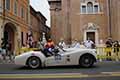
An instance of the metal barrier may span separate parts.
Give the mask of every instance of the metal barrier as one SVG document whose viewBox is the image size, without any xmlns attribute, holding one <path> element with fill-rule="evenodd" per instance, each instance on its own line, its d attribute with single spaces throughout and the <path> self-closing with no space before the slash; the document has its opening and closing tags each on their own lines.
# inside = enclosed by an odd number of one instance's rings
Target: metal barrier
<svg viewBox="0 0 120 80">
<path fill-rule="evenodd" d="M 96 49 L 97 55 L 97 59 L 100 60 L 120 60 L 120 46 L 119 48 L 117 47 L 109 47 L 111 48 L 103 47 L 97 47 Z M 21 48 L 20 50 L 20 54 L 24 53 L 25 52 L 31 51 L 40 50 L 39 48 Z"/>
<path fill-rule="evenodd" d="M 100 60 L 119 60 L 120 58 L 120 47 L 98 47 L 96 48 L 97 54 L 97 58 Z"/>
<path fill-rule="evenodd" d="M 20 54 L 25 53 L 23 52 L 33 51 L 41 50 L 38 48 L 20 48 L 22 49 L 18 49 L 20 50 L 19 53 Z"/>
</svg>

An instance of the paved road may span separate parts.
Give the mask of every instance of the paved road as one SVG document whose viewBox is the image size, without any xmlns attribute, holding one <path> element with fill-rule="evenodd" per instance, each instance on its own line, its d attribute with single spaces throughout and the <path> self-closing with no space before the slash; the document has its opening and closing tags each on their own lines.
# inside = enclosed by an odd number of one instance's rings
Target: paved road
<svg viewBox="0 0 120 80">
<path fill-rule="evenodd" d="M 1 80 L 120 80 L 120 78 L 118 77 L 108 77 L 104 78 L 77 78 L 73 79 L 69 78 L 65 79 L 61 78 L 57 79 L 0 79 Z"/>
<path fill-rule="evenodd" d="M 59 80 L 63 79 L 64 80 L 79 80 L 77 79 L 84 80 L 102 80 L 100 79 L 104 80 L 108 80 L 106 79 L 113 80 L 120 80 L 120 62 L 100 62 L 96 64 L 95 65 L 95 66 L 91 68 L 82 68 L 78 66 L 74 66 L 58 67 L 49 67 L 42 69 L 30 69 L 26 67 L 18 66 L 20 65 L 8 64 L 0 64 L 0 80 L 3 79 L 5 80 L 5 78 L 9 78 L 9 79 L 13 80 L 13 78 L 16 78 L 20 80 L 22 79 L 23 80 L 32 80 L 34 78 L 37 80 L 57 80 L 55 79 Z"/>
</svg>

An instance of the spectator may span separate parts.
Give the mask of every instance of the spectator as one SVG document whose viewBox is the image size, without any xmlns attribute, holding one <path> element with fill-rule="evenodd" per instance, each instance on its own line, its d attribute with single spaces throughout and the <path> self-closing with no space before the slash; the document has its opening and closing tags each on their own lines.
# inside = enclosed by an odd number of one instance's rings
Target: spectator
<svg viewBox="0 0 120 80">
<path fill-rule="evenodd" d="M 66 48 L 66 45 L 63 39 L 61 39 L 58 45 L 59 45 L 60 48 Z"/>
<path fill-rule="evenodd" d="M 80 44 L 80 48 L 84 49 L 85 48 L 84 43 L 85 42 L 81 42 Z"/>
<path fill-rule="evenodd" d="M 86 48 L 90 48 L 91 49 L 95 47 L 92 45 L 95 45 L 93 41 L 92 40 L 91 41 L 89 37 L 88 40 L 85 41 L 84 44 Z"/>
<path fill-rule="evenodd" d="M 118 41 L 115 41 L 113 44 L 114 50 L 114 54 L 115 52 L 118 57 L 118 55 L 120 46 Z"/>
<path fill-rule="evenodd" d="M 106 44 L 106 56 L 111 56 L 112 46 L 112 39 L 110 38 L 108 38 L 105 44 Z M 107 60 L 112 60 L 109 58 L 107 58 Z"/>
<path fill-rule="evenodd" d="M 75 39 L 72 44 L 72 47 L 75 48 L 80 48 L 80 43 L 76 40 L 78 39 Z"/>
</svg>

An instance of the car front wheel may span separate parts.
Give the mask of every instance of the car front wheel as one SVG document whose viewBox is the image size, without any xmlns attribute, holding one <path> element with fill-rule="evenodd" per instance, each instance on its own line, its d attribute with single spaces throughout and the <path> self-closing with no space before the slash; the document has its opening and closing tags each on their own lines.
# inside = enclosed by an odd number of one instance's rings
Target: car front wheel
<svg viewBox="0 0 120 80">
<path fill-rule="evenodd" d="M 82 67 L 86 67 L 87 68 L 93 66 L 94 62 L 94 60 L 92 56 L 90 55 L 83 55 L 80 59 L 79 63 Z"/>
<path fill-rule="evenodd" d="M 27 65 L 31 68 L 36 69 L 34 68 L 39 68 L 41 64 L 40 59 L 36 57 L 30 57 L 27 61 Z"/>
</svg>

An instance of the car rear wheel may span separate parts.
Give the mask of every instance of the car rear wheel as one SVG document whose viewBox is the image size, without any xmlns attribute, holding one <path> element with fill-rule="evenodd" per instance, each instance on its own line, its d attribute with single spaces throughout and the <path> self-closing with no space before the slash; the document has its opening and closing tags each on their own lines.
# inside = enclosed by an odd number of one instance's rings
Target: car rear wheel
<svg viewBox="0 0 120 80">
<path fill-rule="evenodd" d="M 90 55 L 83 55 L 80 59 L 79 63 L 82 67 L 86 67 L 87 68 L 93 66 L 94 62 L 94 60 L 92 56 Z"/>
<path fill-rule="evenodd" d="M 30 57 L 27 61 L 27 65 L 31 68 L 36 69 L 34 68 L 39 68 L 41 66 L 41 62 L 39 58 L 35 57 Z"/>
</svg>

